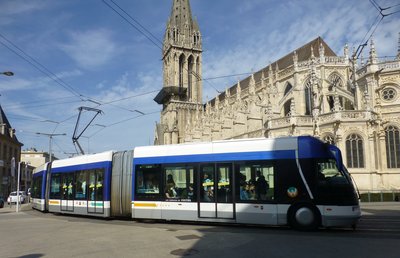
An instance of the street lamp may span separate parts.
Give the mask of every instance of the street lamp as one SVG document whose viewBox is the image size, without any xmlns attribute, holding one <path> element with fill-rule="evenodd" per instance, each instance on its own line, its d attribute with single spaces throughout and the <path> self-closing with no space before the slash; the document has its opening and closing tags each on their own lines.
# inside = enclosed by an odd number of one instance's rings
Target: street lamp
<svg viewBox="0 0 400 258">
<path fill-rule="evenodd" d="M 5 71 L 7 72 L 1 72 L 0 74 L 2 74 L 8 76 L 13 76 L 14 74 L 14 73 L 10 71 Z"/>
<path fill-rule="evenodd" d="M 52 159 L 52 138 L 55 136 L 65 136 L 66 134 L 67 133 L 60 134 L 56 134 L 42 133 L 38 132 L 35 134 L 47 136 L 49 137 L 49 152 L 50 158 L 49 160 L 51 163 Z"/>
</svg>

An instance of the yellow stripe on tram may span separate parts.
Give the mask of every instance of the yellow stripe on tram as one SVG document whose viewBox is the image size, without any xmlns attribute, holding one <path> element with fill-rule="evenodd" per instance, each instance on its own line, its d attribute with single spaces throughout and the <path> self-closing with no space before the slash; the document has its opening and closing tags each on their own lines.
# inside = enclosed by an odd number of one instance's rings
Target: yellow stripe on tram
<svg viewBox="0 0 400 258">
<path fill-rule="evenodd" d="M 134 206 L 137 207 L 157 207 L 157 204 L 155 203 L 139 203 L 133 202 Z"/>
<path fill-rule="evenodd" d="M 57 204 L 58 206 L 59 202 L 60 201 L 49 201 L 49 204 Z"/>
</svg>

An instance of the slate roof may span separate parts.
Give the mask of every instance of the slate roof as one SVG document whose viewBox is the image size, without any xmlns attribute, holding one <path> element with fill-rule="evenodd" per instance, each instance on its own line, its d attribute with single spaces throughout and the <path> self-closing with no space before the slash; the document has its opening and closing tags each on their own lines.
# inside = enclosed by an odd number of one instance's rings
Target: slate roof
<svg viewBox="0 0 400 258">
<path fill-rule="evenodd" d="M 294 64 L 293 59 L 294 53 L 295 51 L 298 57 L 298 62 L 309 60 L 311 57 L 311 48 L 313 49 L 313 53 L 315 57 L 319 57 L 319 48 L 321 43 L 325 50 L 324 53 L 325 56 L 331 56 L 336 57 L 337 55 L 335 53 L 326 43 L 321 37 L 318 37 L 313 40 L 302 46 L 296 49 L 285 56 L 267 66 L 260 70 L 254 73 L 254 78 L 255 82 L 260 81 L 263 71 L 265 78 L 270 66 L 271 66 L 273 71 L 275 71 L 277 64 L 280 71 Z M 250 82 L 251 76 L 250 76 L 240 81 L 241 90 L 244 90 L 248 88 Z M 235 85 L 229 88 L 230 95 L 235 95 L 236 93 L 237 83 Z M 225 97 L 225 92 L 218 96 L 221 102 Z M 215 98 L 210 101 L 213 106 L 214 104 Z"/>
</svg>

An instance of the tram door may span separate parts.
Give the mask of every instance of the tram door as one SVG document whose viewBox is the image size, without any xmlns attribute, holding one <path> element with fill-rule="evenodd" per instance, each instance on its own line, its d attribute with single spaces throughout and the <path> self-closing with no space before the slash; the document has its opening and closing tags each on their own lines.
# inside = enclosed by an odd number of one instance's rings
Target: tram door
<svg viewBox="0 0 400 258">
<path fill-rule="evenodd" d="M 61 211 L 69 211 L 73 212 L 74 210 L 74 198 L 73 200 L 74 194 L 74 188 L 73 190 L 74 182 L 74 174 L 70 173 L 72 174 L 66 174 L 62 175 L 62 179 L 61 186 L 62 187 L 60 207 Z"/>
<path fill-rule="evenodd" d="M 214 164 L 205 164 L 200 166 L 200 177 L 199 212 L 199 217 L 204 218 L 215 218 L 234 219 L 233 189 L 233 171 L 231 163 L 218 163 Z"/>
<path fill-rule="evenodd" d="M 103 184 L 104 175 L 104 171 L 102 170 L 92 170 L 90 171 L 89 171 L 88 204 L 87 209 L 88 207 L 88 213 L 100 213 L 100 214 L 104 213 Z"/>
</svg>

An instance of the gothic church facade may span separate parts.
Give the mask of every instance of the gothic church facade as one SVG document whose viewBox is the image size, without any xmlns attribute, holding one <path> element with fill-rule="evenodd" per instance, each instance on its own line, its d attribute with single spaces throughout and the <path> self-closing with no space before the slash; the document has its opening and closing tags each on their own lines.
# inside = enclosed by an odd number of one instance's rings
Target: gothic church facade
<svg viewBox="0 0 400 258">
<path fill-rule="evenodd" d="M 227 89 L 206 104 L 202 103 L 202 50 L 201 35 L 198 23 L 192 17 L 189 0 L 174 0 L 164 39 L 163 56 L 163 86 L 155 100 L 162 108 L 160 123 L 156 124 L 155 144 L 173 144 L 187 142 L 259 137 L 272 137 L 306 135 L 312 135 L 324 141 L 337 145 L 342 151 L 344 162 L 361 191 L 382 190 L 400 190 L 400 38 L 396 58 L 382 59 L 377 57 L 374 41 L 370 41 L 368 59 L 359 61 L 350 54 L 348 47 L 344 46 L 343 55 L 337 55 L 320 36 Z"/>
</svg>

